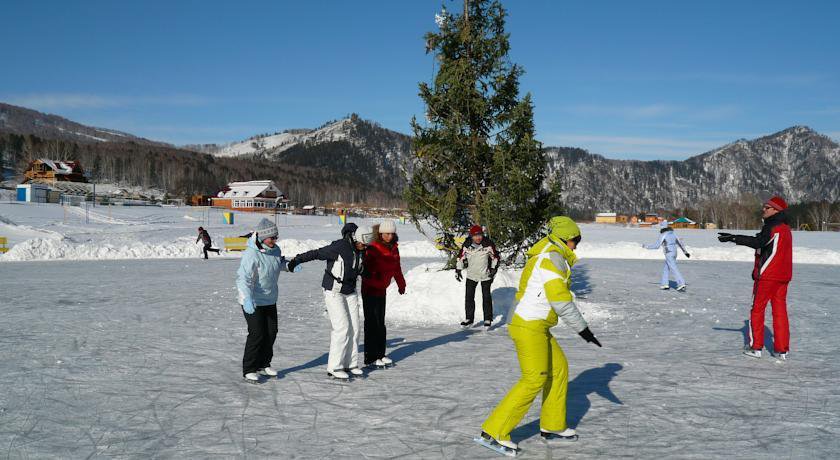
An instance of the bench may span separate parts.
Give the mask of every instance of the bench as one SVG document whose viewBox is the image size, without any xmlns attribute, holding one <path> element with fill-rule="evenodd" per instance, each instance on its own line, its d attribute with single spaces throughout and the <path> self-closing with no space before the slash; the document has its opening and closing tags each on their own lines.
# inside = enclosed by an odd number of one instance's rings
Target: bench
<svg viewBox="0 0 840 460">
<path fill-rule="evenodd" d="M 9 248 L 8 247 L 8 242 L 6 237 L 0 237 L 0 254 L 8 252 Z"/>
<path fill-rule="evenodd" d="M 238 237 L 224 237 L 224 246 L 226 251 L 243 251 L 247 248 L 247 244 L 248 238 Z"/>
</svg>

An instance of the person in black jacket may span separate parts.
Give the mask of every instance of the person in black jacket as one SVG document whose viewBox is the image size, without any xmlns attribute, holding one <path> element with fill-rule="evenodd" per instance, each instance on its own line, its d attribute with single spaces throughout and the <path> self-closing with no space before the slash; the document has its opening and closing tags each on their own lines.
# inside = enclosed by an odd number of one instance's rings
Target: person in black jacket
<svg viewBox="0 0 840 460">
<path fill-rule="evenodd" d="M 342 230 L 342 238 L 333 242 L 327 246 L 297 255 L 288 264 L 288 270 L 292 272 L 297 265 L 314 260 L 323 260 L 327 262 L 322 284 L 324 290 L 326 307 L 331 325 L 331 341 L 327 369 L 328 375 L 338 379 L 349 379 L 348 373 L 358 376 L 364 375 L 358 364 L 358 344 L 360 332 L 359 307 L 361 303 L 357 288 L 357 278 L 362 275 L 364 250 L 374 239 L 373 229 L 369 227 L 359 228 L 355 223 L 347 223 Z"/>
<path fill-rule="evenodd" d="M 196 240 L 196 244 L 200 239 L 203 243 L 203 251 L 204 259 L 208 259 L 208 252 L 214 252 L 218 254 L 220 253 L 220 249 L 212 248 L 212 242 L 211 238 L 208 232 L 202 227 L 198 227 L 198 236 Z"/>
</svg>

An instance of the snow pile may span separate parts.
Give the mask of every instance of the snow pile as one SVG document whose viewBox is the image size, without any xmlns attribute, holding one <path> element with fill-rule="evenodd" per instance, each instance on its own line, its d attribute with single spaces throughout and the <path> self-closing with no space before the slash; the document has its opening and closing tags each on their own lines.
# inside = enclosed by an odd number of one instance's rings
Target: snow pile
<svg viewBox="0 0 840 460">
<path fill-rule="evenodd" d="M 405 274 L 407 287 L 405 295 L 399 295 L 395 282 L 388 289 L 387 320 L 400 325 L 407 324 L 424 326 L 437 325 L 453 326 L 464 320 L 464 299 L 465 283 L 456 281 L 452 270 L 441 271 L 442 263 L 429 263 L 419 265 Z M 494 308 L 494 322 L 508 322 L 522 270 L 500 270 L 492 284 L 492 293 Z M 612 314 L 605 308 L 599 304 L 577 301 L 578 305 L 586 320 L 599 320 L 612 318 Z M 476 321 L 482 318 L 481 293 L 479 288 L 476 293 Z"/>
<path fill-rule="evenodd" d="M 200 248 L 191 237 L 184 237 L 173 243 L 167 244 L 154 244 L 138 242 L 125 245 L 97 244 L 86 243 L 75 244 L 65 239 L 52 239 L 36 238 L 27 240 L 12 247 L 4 256 L 0 256 L 0 261 L 64 260 L 103 260 L 126 259 L 194 258 L 199 256 Z"/>
<path fill-rule="evenodd" d="M 625 241 L 621 241 L 609 243 L 599 242 L 592 243 L 584 241 L 576 251 L 577 255 L 581 258 L 618 259 L 663 259 L 662 249 L 652 250 L 643 248 L 640 243 Z M 686 244 L 686 248 L 691 255 L 691 260 L 714 261 L 731 261 L 754 262 L 754 251 L 747 247 L 722 244 L 711 247 L 696 247 Z M 827 264 L 836 265 L 840 264 L 840 251 L 829 249 L 822 249 L 793 246 L 793 262 L 801 264 Z"/>
<path fill-rule="evenodd" d="M 201 254 L 201 245 L 195 243 L 194 237 L 180 237 L 174 241 L 159 243 L 137 241 L 124 244 L 107 242 L 99 243 L 75 243 L 57 233 L 0 224 L 0 231 L 5 228 L 14 229 L 19 232 L 26 230 L 28 239 L 12 246 L 8 253 L 0 256 L 0 261 L 67 260 L 161 259 L 166 258 L 195 258 Z M 324 240 L 300 239 L 285 239 L 277 241 L 283 255 L 289 258 L 301 253 L 328 245 L 331 242 Z M 402 257 L 409 258 L 421 257 L 430 258 L 438 257 L 439 253 L 432 244 L 422 241 L 417 242 L 408 242 L 400 247 Z M 223 252 L 224 257 L 240 257 L 240 252 Z"/>
</svg>

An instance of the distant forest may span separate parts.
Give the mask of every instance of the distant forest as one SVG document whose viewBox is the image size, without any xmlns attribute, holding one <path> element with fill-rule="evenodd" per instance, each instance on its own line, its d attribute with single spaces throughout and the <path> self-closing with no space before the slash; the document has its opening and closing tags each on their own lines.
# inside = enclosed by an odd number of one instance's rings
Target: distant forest
<svg viewBox="0 0 840 460">
<path fill-rule="evenodd" d="M 186 197 L 192 194 L 215 194 L 229 182 L 265 179 L 272 180 L 287 194 L 294 205 L 300 206 L 308 204 L 322 205 L 338 201 L 348 203 L 362 203 L 373 206 L 400 206 L 402 202 L 398 191 L 388 186 L 378 186 L 373 178 L 351 169 L 347 174 L 332 172 L 316 164 L 309 166 L 284 164 L 257 158 L 223 158 L 161 145 L 140 144 L 132 141 L 121 143 L 112 142 L 86 143 L 64 140 L 43 139 L 38 136 L 0 133 L 0 159 L 5 167 L 21 176 L 30 161 L 37 158 L 80 161 L 84 170 L 90 174 L 94 181 L 160 189 L 175 197 Z"/>
</svg>

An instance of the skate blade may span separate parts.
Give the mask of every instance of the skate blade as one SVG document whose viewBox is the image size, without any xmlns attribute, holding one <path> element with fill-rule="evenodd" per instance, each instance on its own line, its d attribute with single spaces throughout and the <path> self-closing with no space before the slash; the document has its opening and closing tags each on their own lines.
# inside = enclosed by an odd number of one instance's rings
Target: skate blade
<svg viewBox="0 0 840 460">
<path fill-rule="evenodd" d="M 263 379 L 256 380 L 256 381 L 248 379 L 243 378 L 243 381 L 249 384 L 254 385 L 258 385 L 262 383 L 263 383 Z"/>
<path fill-rule="evenodd" d="M 350 378 L 339 378 L 329 373 L 327 374 L 329 379 L 329 380 L 333 381 L 342 382 L 349 382 L 350 380 Z"/>
<path fill-rule="evenodd" d="M 541 436 L 542 440 L 547 444 L 557 444 L 574 442 L 578 441 L 579 437 L 577 434 L 570 436 L 563 436 L 552 434 L 548 436 Z"/>
<path fill-rule="evenodd" d="M 486 440 L 482 437 L 477 437 L 472 440 L 480 445 L 496 452 L 502 455 L 509 457 L 516 457 L 519 452 L 521 452 L 521 449 L 514 450 L 503 446 L 493 441 Z"/>
</svg>

